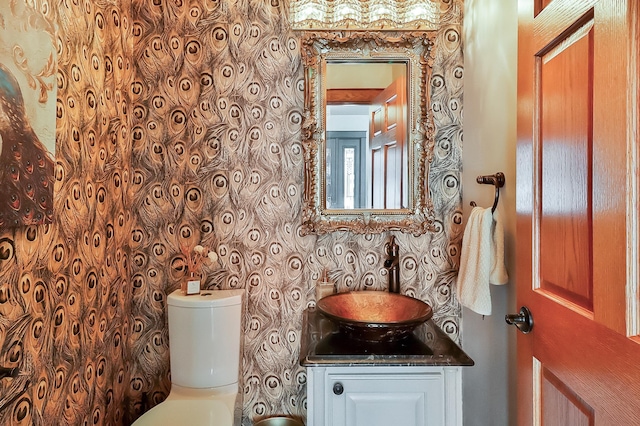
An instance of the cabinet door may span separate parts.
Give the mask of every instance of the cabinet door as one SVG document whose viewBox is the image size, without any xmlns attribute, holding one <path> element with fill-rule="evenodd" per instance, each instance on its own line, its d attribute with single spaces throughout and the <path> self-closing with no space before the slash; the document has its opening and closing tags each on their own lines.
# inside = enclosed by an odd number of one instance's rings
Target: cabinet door
<svg viewBox="0 0 640 426">
<path fill-rule="evenodd" d="M 347 375 L 333 374 L 328 377 L 326 401 L 329 406 L 328 412 L 332 426 L 387 426 L 391 425 L 414 426 L 444 425 L 444 383 L 442 374 L 434 373 L 432 374 L 393 374 Z M 340 386 L 343 390 L 340 394 Z"/>
</svg>

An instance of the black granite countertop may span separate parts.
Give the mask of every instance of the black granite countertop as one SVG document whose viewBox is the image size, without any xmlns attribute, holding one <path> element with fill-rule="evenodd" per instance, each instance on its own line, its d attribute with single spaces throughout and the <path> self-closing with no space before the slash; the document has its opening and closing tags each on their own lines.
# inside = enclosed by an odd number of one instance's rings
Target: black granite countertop
<svg viewBox="0 0 640 426">
<path fill-rule="evenodd" d="M 304 311 L 300 358 L 300 364 L 307 367 L 318 366 L 334 366 L 357 365 L 368 366 L 375 365 L 398 366 L 474 366 L 474 361 L 431 320 L 417 327 L 412 334 L 398 341 L 388 343 L 371 342 L 357 339 L 342 332 L 334 322 L 330 320 L 314 309 L 308 309 Z"/>
</svg>

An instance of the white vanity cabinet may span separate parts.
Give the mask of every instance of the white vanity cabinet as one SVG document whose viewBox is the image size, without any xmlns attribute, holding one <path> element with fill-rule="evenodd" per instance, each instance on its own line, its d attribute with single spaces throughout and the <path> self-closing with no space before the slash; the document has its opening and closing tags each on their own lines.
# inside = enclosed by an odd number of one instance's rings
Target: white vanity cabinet
<svg viewBox="0 0 640 426">
<path fill-rule="evenodd" d="M 462 426 L 462 399 L 461 366 L 377 366 L 346 365 L 344 366 L 316 366 L 307 368 L 307 426 Z"/>
<path fill-rule="evenodd" d="M 337 325 L 314 310 L 309 309 L 304 312 L 300 357 L 300 364 L 307 368 L 307 426 L 462 426 L 462 368 L 474 366 L 473 360 L 431 320 L 419 325 L 410 335 L 394 341 L 373 341 L 345 332 Z"/>
</svg>

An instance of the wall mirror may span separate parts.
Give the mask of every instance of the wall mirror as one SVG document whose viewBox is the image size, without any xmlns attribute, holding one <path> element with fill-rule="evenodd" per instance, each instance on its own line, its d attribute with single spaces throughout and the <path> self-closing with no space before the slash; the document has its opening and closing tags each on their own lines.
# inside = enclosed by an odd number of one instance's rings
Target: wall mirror
<svg viewBox="0 0 640 426">
<path fill-rule="evenodd" d="M 303 124 L 303 140 L 305 148 L 305 190 L 303 228 L 306 233 L 324 233 L 344 229 L 357 233 L 375 233 L 392 230 L 418 234 L 433 230 L 433 208 L 428 196 L 427 179 L 434 143 L 434 129 L 429 100 L 429 86 L 432 64 L 433 33 L 426 31 L 409 32 L 355 31 L 305 31 L 301 39 L 302 53 L 305 69 L 305 120 Z"/>
</svg>

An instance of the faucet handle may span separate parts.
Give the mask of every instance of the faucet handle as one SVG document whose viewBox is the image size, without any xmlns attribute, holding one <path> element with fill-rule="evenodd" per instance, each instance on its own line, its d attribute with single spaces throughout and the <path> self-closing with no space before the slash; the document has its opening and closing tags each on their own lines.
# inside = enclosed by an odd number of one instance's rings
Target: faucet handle
<svg viewBox="0 0 640 426">
<path fill-rule="evenodd" d="M 395 236 L 393 234 L 390 239 L 391 240 L 386 243 L 385 244 L 385 251 L 388 256 L 397 256 L 398 254 L 399 248 L 395 240 Z"/>
</svg>

